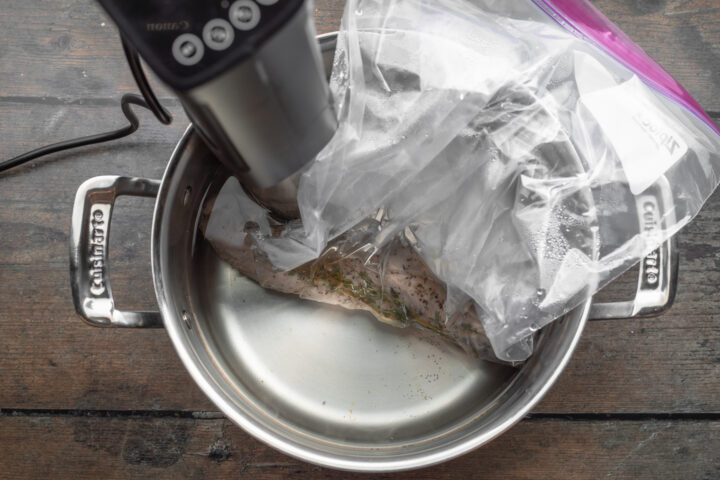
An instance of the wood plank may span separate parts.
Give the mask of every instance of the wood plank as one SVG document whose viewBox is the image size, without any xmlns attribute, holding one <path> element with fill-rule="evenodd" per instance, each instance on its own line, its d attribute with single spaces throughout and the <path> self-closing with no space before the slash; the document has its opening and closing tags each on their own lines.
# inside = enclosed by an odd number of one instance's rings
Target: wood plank
<svg viewBox="0 0 720 480">
<path fill-rule="evenodd" d="M 314 466 L 283 455 L 256 441 L 224 419 L 210 420 L 167 418 L 91 418 L 35 416 L 0 418 L 0 469 L 5 480 L 33 478 L 114 479 L 140 478 L 167 479 L 197 479 L 244 478 L 261 480 L 306 478 L 321 479 L 365 479 L 368 475 L 340 472 Z M 395 479 L 432 480 L 456 478 L 495 479 L 530 479 L 545 478 L 575 480 L 605 478 L 638 480 L 673 479 L 714 479 L 720 477 L 720 421 L 582 421 L 532 420 L 523 422 L 490 444 L 459 458 L 437 466 L 406 473 L 372 475 L 378 479 Z"/>
<path fill-rule="evenodd" d="M 678 294 L 675 307 L 661 318 L 591 322 L 571 364 L 556 386 L 538 408 L 539 412 L 565 408 L 575 412 L 596 411 L 597 406 L 590 397 L 599 396 L 617 412 L 637 411 L 637 405 L 644 404 L 647 412 L 667 410 L 720 412 L 720 267 L 720 192 L 715 192 L 698 216 L 679 234 L 680 265 Z M 634 286 L 626 282 L 628 290 L 633 292 Z M 583 404 L 583 398 L 591 402 Z"/>
<path fill-rule="evenodd" d="M 10 315 L 0 314 L 0 379 L 7 388 L 0 392 L 0 403 L 3 407 L 107 409 L 169 409 L 208 410 L 213 408 L 191 382 L 162 331 L 135 331 L 96 329 L 83 324 L 72 310 L 65 262 L 56 264 L 6 266 L 0 270 L 0 279 L 6 287 L 0 297 L 0 304 L 9 305 L 18 298 L 34 299 L 14 306 Z M 556 386 L 536 411 L 549 412 L 720 412 L 719 350 L 720 334 L 718 315 L 683 314 L 685 288 L 681 288 L 680 299 L 674 311 L 660 319 L 596 322 L 590 325 L 572 362 Z M 115 288 L 126 293 L 126 301 L 119 304 L 129 307 L 153 308 L 152 287 L 146 264 L 129 255 L 130 265 L 123 265 L 113 278 Z M 65 253 L 64 242 L 58 242 L 59 256 Z M 128 250 L 132 250 L 134 240 L 130 239 Z M 58 382 L 58 378 L 73 380 Z M 708 308 L 717 308 L 716 302 Z"/>
<path fill-rule="evenodd" d="M 718 112 L 718 100 L 720 93 L 720 4 L 715 0 L 662 0 L 658 1 L 592 0 L 594 4 L 669 72 L 708 110 Z"/>
<path fill-rule="evenodd" d="M 19 0 L 6 0 L 0 13 L 0 29 L 5 43 L 0 48 L 3 67 L 0 71 L 0 97 L 15 96 L 42 96 L 68 98 L 98 97 L 116 97 L 122 92 L 134 91 L 135 87 L 125 64 L 115 27 L 92 0 L 69 0 L 43 3 L 40 9 L 36 3 Z M 714 0 L 668 0 L 657 2 L 614 0 L 593 0 L 595 4 L 653 56 L 690 91 L 707 110 L 720 112 L 720 10 Z M 344 0 L 316 0 L 315 11 L 318 31 L 322 33 L 337 30 Z"/>
<path fill-rule="evenodd" d="M 140 122 L 140 128 L 130 136 L 111 142 L 79 148 L 45 157 L 29 164 L 0 174 L 0 178 L 3 182 L 3 193 L 9 201 L 44 203 L 47 209 L 54 207 L 43 200 L 49 195 L 73 195 L 79 182 L 93 175 L 119 173 L 160 178 L 174 147 L 189 123 L 179 103 L 173 100 L 164 100 L 174 118 L 170 126 L 161 125 L 148 110 L 138 107 L 133 107 Z M 41 146 L 56 142 L 109 131 L 125 127 L 128 123 L 121 111 L 119 99 L 109 99 L 103 101 L 53 102 L 18 100 L 0 102 L 0 159 L 5 160 Z"/>
<path fill-rule="evenodd" d="M 97 3 L 91 0 L 67 0 L 43 3 L 40 9 L 38 4 L 21 0 L 5 0 L 0 11 L 0 29 L 4 43 L 0 47 L 0 58 L 3 62 L 3 67 L 0 71 L 0 97 L 21 96 L 73 99 L 93 97 L 119 97 L 120 93 L 135 92 L 137 88 L 128 69 L 118 37 L 117 29 Z M 338 29 L 345 0 L 318 0 L 314 2 L 317 33 L 327 33 Z M 170 95 L 153 76 L 152 84 L 165 97 Z"/>
<path fill-rule="evenodd" d="M 115 173 L 157 177 L 186 123 L 176 101 L 169 104 L 178 118 L 172 127 L 159 126 L 146 111 L 139 113 L 144 126 L 132 137 L 115 143 L 63 154 L 42 163 L 0 176 L 3 186 L 0 195 L 0 229 L 6 248 L 0 250 L 0 281 L 5 287 L 0 298 L 0 378 L 16 388 L 0 392 L 0 406 L 42 408 L 178 409 L 200 410 L 213 408 L 189 380 L 162 332 L 124 332 L 92 329 L 81 323 L 71 309 L 67 279 L 67 232 L 74 193 L 78 185 L 91 175 Z M 574 361 L 539 411 L 550 412 L 648 412 L 720 411 L 719 361 L 717 353 L 720 349 L 718 285 L 718 218 L 720 196 L 716 195 L 700 217 L 681 235 L 683 256 L 679 302 L 671 314 L 662 319 L 593 323 L 588 330 Z M 124 123 L 115 101 L 6 99 L 0 103 L 0 158 L 6 158 L 43 143 L 112 128 Z M 154 301 L 148 268 L 151 207 L 147 200 L 121 201 L 112 236 L 113 282 L 121 307 L 152 308 Z M 336 16 L 331 3 L 318 4 L 319 15 Z M 70 378 L 74 381 L 58 385 L 57 378 Z"/>
<path fill-rule="evenodd" d="M 0 233 L 5 247 L 0 252 L 0 366 L 0 408 L 110 409 L 115 410 L 208 410 L 215 409 L 189 379 L 163 331 L 128 331 L 97 329 L 86 325 L 73 313 L 68 279 L 67 238 L 74 193 L 82 181 L 96 174 L 126 174 L 159 178 L 175 141 L 185 127 L 181 116 L 172 128 L 159 125 L 146 113 L 142 113 L 143 126 L 132 138 L 59 156 L 39 165 L 0 175 Z M 578 412 L 720 412 L 720 265 L 720 192 L 681 235 L 681 283 L 676 307 L 661 319 L 595 322 L 588 327 L 574 360 L 538 411 L 559 413 Z M 116 127 L 123 121 L 114 103 L 95 105 L 63 105 L 61 120 L 49 121 L 57 104 L 0 103 L 2 128 L 7 134 L 0 138 L 0 158 L 35 147 L 39 140 L 49 141 Z M 149 233 L 153 203 L 146 199 L 120 200 L 111 235 L 111 268 L 113 284 L 120 308 L 154 309 L 155 302 L 149 270 Z M 177 104 L 172 105 L 174 113 L 180 113 Z"/>
<path fill-rule="evenodd" d="M 278 453 L 257 442 L 223 418 L 194 418 L 192 413 L 166 417 L 168 411 L 198 412 L 215 410 L 185 372 L 164 332 L 98 329 L 83 324 L 73 312 L 68 281 L 67 238 L 72 203 L 77 185 L 92 175 L 112 173 L 158 177 L 186 121 L 176 100 L 161 88 L 161 96 L 179 118 L 171 128 L 158 125 L 147 112 L 139 113 L 144 126 L 129 139 L 61 155 L 0 177 L 0 286 L 0 408 L 102 410 L 93 416 L 0 413 L 0 477 L 4 479 L 63 477 L 70 478 L 361 478 L 308 465 Z M 630 413 L 635 420 L 588 420 L 588 415 L 567 419 L 538 417 L 525 421 L 487 447 L 440 466 L 411 473 L 376 478 L 688 478 L 720 478 L 720 317 L 720 192 L 681 235 L 682 265 L 678 303 L 671 313 L 659 319 L 594 322 L 589 326 L 570 366 L 536 412 L 565 413 Z M 0 9 L 0 61 L 0 158 L 6 158 L 40 144 L 117 127 L 125 123 L 117 106 L 121 92 L 135 91 L 112 26 L 91 0 L 65 0 L 39 3 L 7 0 Z M 592 0 L 666 67 L 710 110 L 720 114 L 720 5 L 714 0 L 668 0 L 656 1 Z M 111 254 L 113 286 L 122 308 L 153 308 L 155 301 L 148 267 L 151 200 L 120 200 L 113 228 Z M 337 29 L 344 1 L 317 0 L 315 13 L 321 32 Z M 691 415 L 659 420 L 646 419 L 649 412 Z M 111 411 L 162 410 L 148 416 L 130 416 Z"/>
<path fill-rule="evenodd" d="M 74 313 L 70 292 L 67 249 L 70 219 L 75 192 L 83 181 L 95 175 L 118 174 L 161 178 L 167 160 L 187 123 L 178 103 L 170 103 L 176 121 L 169 127 L 158 124 L 148 112 L 138 109 L 142 127 L 133 136 L 108 144 L 88 147 L 59 155 L 0 175 L 0 233 L 4 246 L 0 251 L 0 364 L 0 407 L 63 408 L 76 405 L 80 408 L 182 409 L 190 406 L 210 410 L 213 406 L 196 387 L 178 360 L 164 331 L 126 331 L 99 329 L 88 326 Z M 0 102 L 0 158 L 6 158 L 44 143 L 120 127 L 125 121 L 115 101 L 90 105 Z M 157 309 L 150 271 L 149 241 L 153 200 L 120 198 L 111 235 L 111 278 L 120 309 Z"/>
</svg>

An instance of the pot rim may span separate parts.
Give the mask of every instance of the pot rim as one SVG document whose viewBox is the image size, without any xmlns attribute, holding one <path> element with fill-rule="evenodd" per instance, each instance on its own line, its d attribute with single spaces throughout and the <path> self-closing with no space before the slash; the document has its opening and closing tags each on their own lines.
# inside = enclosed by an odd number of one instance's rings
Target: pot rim
<svg viewBox="0 0 720 480">
<path fill-rule="evenodd" d="M 513 398 L 513 405 L 519 405 L 512 414 L 503 416 L 501 420 L 490 424 L 491 428 L 474 435 L 468 435 L 452 443 L 449 448 L 437 449 L 430 452 L 413 453 L 393 459 L 350 456 L 320 451 L 278 434 L 239 410 L 225 392 L 206 372 L 207 368 L 195 354 L 185 332 L 184 323 L 168 300 L 169 295 L 162 273 L 161 241 L 164 215 L 172 207 L 168 203 L 173 185 L 172 181 L 188 143 L 197 134 L 191 124 L 185 132 L 173 151 L 163 177 L 154 210 L 151 243 L 151 265 L 158 304 L 166 329 L 177 354 L 195 382 L 216 406 L 235 423 L 258 440 L 292 457 L 321 466 L 355 472 L 390 472 L 411 470 L 444 462 L 462 455 L 499 436 L 521 420 L 541 399 L 555 382 L 569 361 L 585 327 L 592 303 L 591 298 L 569 313 L 575 329 L 570 339 L 564 342 L 565 352 L 553 361 L 553 370 L 548 372 L 544 382 L 535 389 L 522 392 L 519 399 Z M 338 34 L 334 32 L 319 36 L 320 45 L 327 45 L 334 42 Z M 504 398 L 505 391 L 498 398 Z"/>
<path fill-rule="evenodd" d="M 522 419 L 541 399 L 555 382 L 569 361 L 582 334 L 590 311 L 592 300 L 588 300 L 567 315 L 578 316 L 574 332 L 561 357 L 554 362 L 554 369 L 533 393 L 523 392 L 523 405 L 497 423 L 493 423 L 491 428 L 474 435 L 470 435 L 452 444 L 450 448 L 440 449 L 435 451 L 390 459 L 360 458 L 319 451 L 282 436 L 239 411 L 221 387 L 204 371 L 207 367 L 200 362 L 188 340 L 181 320 L 168 300 L 168 293 L 162 273 L 161 244 L 163 221 L 163 215 L 171 206 L 167 204 L 172 181 L 188 142 L 197 134 L 191 125 L 186 131 L 174 150 L 164 175 L 154 210 L 151 243 L 152 271 L 159 308 L 167 331 L 176 352 L 193 379 L 214 404 L 235 423 L 257 439 L 278 450 L 297 459 L 325 467 L 358 472 L 388 472 L 410 470 L 434 465 L 460 456 L 490 441 L 506 431 Z"/>
</svg>

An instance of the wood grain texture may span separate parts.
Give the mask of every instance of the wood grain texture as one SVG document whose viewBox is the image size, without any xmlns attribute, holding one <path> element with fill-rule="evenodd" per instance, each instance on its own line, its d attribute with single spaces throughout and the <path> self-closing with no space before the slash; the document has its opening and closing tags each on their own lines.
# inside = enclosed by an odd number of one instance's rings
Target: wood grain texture
<svg viewBox="0 0 720 480">
<path fill-rule="evenodd" d="M 4 480 L 39 478 L 103 479 L 108 480 L 137 478 L 206 480 L 231 478 L 260 480 L 309 478 L 318 479 L 410 479 L 415 480 L 470 479 L 534 479 L 574 480 L 606 478 L 636 480 L 714 480 L 720 476 L 720 422 L 688 421 L 632 421 L 619 423 L 608 421 L 588 421 L 568 422 L 542 419 L 526 421 L 485 447 L 438 466 L 405 473 L 374 475 L 346 473 L 316 467 L 280 454 L 251 438 L 226 420 L 122 418 L 37 417 L 1 417 L 0 468 Z"/>
<path fill-rule="evenodd" d="M 720 4 L 715 0 L 592 0 L 594 4 L 669 72 L 709 111 L 719 112 L 720 95 Z"/>
<path fill-rule="evenodd" d="M 1 176 L 0 203 L 0 228 L 7 248 L 0 249 L 0 318 L 0 381 L 13 387 L 0 390 L 0 406 L 10 408 L 208 410 L 213 408 L 190 380 L 174 354 L 164 332 L 97 330 L 79 321 L 70 303 L 67 267 L 67 236 L 74 193 L 81 182 L 95 174 L 126 174 L 159 178 L 175 143 L 187 124 L 177 101 L 165 101 L 177 117 L 171 128 L 158 125 L 147 111 L 138 110 L 143 126 L 132 137 L 107 145 L 86 148 L 52 157 L 42 162 Z M 720 412 L 720 382 L 714 381 L 720 372 L 720 324 L 717 320 L 720 308 L 717 237 L 720 196 L 716 195 L 701 215 L 681 236 L 683 260 L 678 303 L 672 312 L 661 319 L 592 322 L 569 369 L 538 411 L 548 412 Z M 34 148 L 37 144 L 114 128 L 125 122 L 113 100 L 29 99 L 17 98 L 0 100 L 0 157 L 6 157 Z M 120 308 L 154 309 L 149 263 L 149 231 L 153 203 L 147 200 L 120 200 L 111 237 L 111 275 Z M 317 4 L 326 25 L 336 20 L 341 11 Z M 56 378 L 72 378 L 71 382 L 58 382 Z"/>
<path fill-rule="evenodd" d="M 40 97 L 73 100 L 88 98 L 119 98 L 121 93 L 135 92 L 137 88 L 130 73 L 119 41 L 117 29 L 96 3 L 90 0 L 37 1 L 5 0 L 0 11 L 0 20 L 3 42 L 0 46 L 0 59 L 3 63 L 0 73 L 0 97 Z M 319 34 L 338 30 L 345 0 L 316 0 L 315 5 L 316 27 Z M 171 94 L 156 81 L 152 85 L 157 88 L 161 97 L 167 97 Z"/>
<path fill-rule="evenodd" d="M 85 324 L 75 315 L 70 298 L 67 249 L 70 215 L 76 189 L 85 179 L 97 174 L 124 174 L 160 178 L 167 158 L 186 125 L 181 116 L 172 127 L 159 126 L 143 111 L 143 126 L 135 135 L 114 144 L 87 148 L 0 176 L 0 228 L 6 248 L 0 249 L 0 342 L 0 382 L 9 388 L 0 389 L 0 408 L 209 410 L 213 407 L 189 379 L 163 331 L 131 331 L 96 329 Z M 573 361 L 538 411 L 549 412 L 675 412 L 720 412 L 720 295 L 719 218 L 720 196 L 716 194 L 693 224 L 681 233 L 681 281 L 677 302 L 672 312 L 658 319 L 592 322 L 588 328 Z M 111 279 L 121 309 L 155 309 L 155 302 L 149 266 L 149 234 L 153 207 L 151 199 L 119 199 L 111 234 Z M 54 105 L 5 102 L 0 150 L 16 153 L 32 148 L 35 128 L 52 140 L 111 128 L 123 121 L 115 105 Z M 180 114 L 177 104 L 169 105 L 175 114 Z M 633 291 L 632 279 L 623 286 Z M 61 111 L 56 122 L 47 119 Z M 57 382 L 59 377 L 73 380 Z"/>
<path fill-rule="evenodd" d="M 280 478 L 361 478 L 314 467 L 284 456 L 255 441 L 225 420 L 192 418 L 191 413 L 216 410 L 189 378 L 163 330 L 115 330 L 94 328 L 84 324 L 74 312 L 70 296 L 67 249 L 70 215 L 76 188 L 89 177 L 108 173 L 158 178 L 187 122 L 177 101 L 162 89 L 161 98 L 177 117 L 172 127 L 159 126 L 149 113 L 139 110 L 142 126 L 132 137 L 109 144 L 61 154 L 0 176 L 0 400 L 0 409 L 48 409 L 47 415 L 0 416 L 0 478 Z M 671 478 L 720 479 L 720 304 L 720 195 L 715 194 L 698 218 L 680 234 L 682 260 L 677 304 L 669 314 L 657 319 L 591 322 L 570 365 L 536 412 L 569 415 L 567 419 L 536 418 L 522 423 L 489 446 L 450 463 L 397 478 Z M 49 142 L 121 127 L 125 122 L 118 108 L 120 93 L 136 91 L 117 40 L 116 30 L 91 0 L 24 1 L 5 0 L 0 8 L 0 156 L 6 158 Z M 662 64 L 720 121 L 720 4 L 715 0 L 597 0 L 593 2 Z M 150 200 L 120 199 L 111 234 L 111 278 L 121 308 L 152 309 L 155 305 L 149 266 Z M 337 29 L 343 0 L 315 0 L 315 13 L 320 33 Z M 109 411 L 110 418 L 67 416 L 57 410 Z M 674 414 L 667 420 L 631 420 L 616 415 Z M 584 414 L 609 414 L 608 421 L 586 421 Z M 156 418 L 119 414 L 139 409 Z M 183 417 L 165 416 L 168 411 L 184 412 Z M 635 283 L 627 277 L 620 289 Z"/>
<path fill-rule="evenodd" d="M 89 97 L 116 98 L 120 93 L 134 91 L 135 87 L 125 64 L 115 27 L 91 0 L 36 1 L 4 0 L 0 14 L 3 42 L 0 46 L 0 59 L 3 63 L 0 73 L 0 97 L 15 96 L 39 96 L 75 99 Z M 715 0 L 594 0 L 595 4 L 655 58 L 689 90 L 706 110 L 720 112 L 720 87 L 717 80 L 720 75 L 720 10 Z M 318 33 L 337 30 L 344 0 L 316 0 L 315 5 Z"/>
</svg>

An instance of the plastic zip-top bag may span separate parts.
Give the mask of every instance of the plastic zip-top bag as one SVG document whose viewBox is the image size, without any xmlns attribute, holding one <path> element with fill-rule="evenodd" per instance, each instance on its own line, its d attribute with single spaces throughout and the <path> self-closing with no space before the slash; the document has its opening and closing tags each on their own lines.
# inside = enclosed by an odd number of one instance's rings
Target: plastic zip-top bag
<svg viewBox="0 0 720 480">
<path fill-rule="evenodd" d="M 340 124 L 336 135 L 300 177 L 298 199 L 302 220 L 273 229 L 262 210 L 250 205 L 241 188 L 228 189 L 229 201 L 217 202 L 205 235 L 218 246 L 233 248 L 252 240 L 252 248 L 279 271 L 290 271 L 321 257 L 335 241 L 334 255 L 359 255 L 382 271 L 382 257 L 398 242 L 421 258 L 431 274 L 445 284 L 442 328 L 453 329 L 459 313 L 473 305 L 474 313 L 463 317 L 465 330 L 486 335 L 496 356 L 503 361 L 520 361 L 531 355 L 533 332 L 574 308 L 676 233 L 696 215 L 717 184 L 720 167 L 720 131 L 684 89 L 585 0 L 348 0 L 333 66 L 331 87 Z M 641 200 L 660 189 L 670 201 L 650 203 L 658 228 L 643 228 Z M 458 342 L 471 351 L 485 348 L 483 341 L 463 341 Z M 246 229 L 248 219 L 258 228 Z M 377 222 L 368 231 L 367 220 Z"/>
</svg>

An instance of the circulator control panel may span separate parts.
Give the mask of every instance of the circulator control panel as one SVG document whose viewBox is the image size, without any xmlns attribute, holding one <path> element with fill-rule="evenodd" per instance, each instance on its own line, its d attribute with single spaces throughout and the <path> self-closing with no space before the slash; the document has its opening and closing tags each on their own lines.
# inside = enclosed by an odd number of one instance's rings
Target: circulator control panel
<svg viewBox="0 0 720 480">
<path fill-rule="evenodd" d="M 124 38 L 135 47 L 143 58 L 163 81 L 176 90 L 186 90 L 203 83 L 250 56 L 267 40 L 302 8 L 305 0 L 199 0 L 98 0 L 119 27 Z"/>
</svg>

